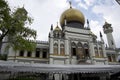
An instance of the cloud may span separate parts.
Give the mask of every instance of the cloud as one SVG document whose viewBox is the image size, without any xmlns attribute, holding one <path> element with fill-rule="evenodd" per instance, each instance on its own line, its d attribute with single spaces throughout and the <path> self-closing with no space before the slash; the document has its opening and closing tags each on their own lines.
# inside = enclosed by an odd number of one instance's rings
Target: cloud
<svg viewBox="0 0 120 80">
<path fill-rule="evenodd" d="M 87 10 L 91 5 L 92 7 L 95 2 L 95 0 L 76 0 L 74 1 L 78 4 L 77 5 Z"/>
<path fill-rule="evenodd" d="M 117 33 L 119 33 L 120 29 L 120 25 L 119 27 L 120 23 L 119 20 L 120 22 L 120 15 L 119 17 L 120 11 L 120 6 L 118 6 L 114 1 L 113 3 L 109 2 L 109 4 L 108 2 L 106 6 L 104 2 L 104 4 L 94 6 L 92 10 L 95 14 L 100 15 L 98 14 L 102 14 L 103 21 L 100 22 L 104 22 L 105 20 L 103 19 L 106 19 L 107 22 L 112 24 L 113 30 L 114 30 L 113 32 L 113 36 L 115 39 L 116 44 L 117 42 L 117 47 L 120 47 L 120 43 L 118 42 L 120 42 L 120 38 Z"/>
<path fill-rule="evenodd" d="M 24 5 L 27 10 L 29 14 L 34 20 L 33 24 L 30 27 L 36 30 L 37 30 L 37 39 L 42 40 L 48 40 L 48 35 L 50 28 L 51 24 L 55 24 L 54 25 L 55 28 L 58 21 L 59 23 L 59 19 L 62 12 L 68 8 L 69 8 L 69 3 L 67 1 L 69 0 L 7 0 L 10 5 L 11 8 L 16 7 L 22 7 Z M 119 46 L 120 48 L 120 38 L 117 33 L 119 33 L 120 29 L 120 15 L 119 17 L 120 11 L 120 6 L 113 0 L 72 0 L 78 5 L 74 5 L 74 7 L 84 8 L 83 9 L 87 12 L 84 12 L 86 17 L 89 18 L 91 18 L 87 16 L 93 16 L 90 20 L 91 29 L 98 37 L 99 40 L 99 31 L 104 31 L 102 30 L 102 26 L 104 23 L 105 19 L 110 23 L 111 23 L 114 30 L 113 35 L 117 44 L 117 46 Z M 96 16 L 96 15 L 101 17 L 101 19 L 99 19 L 95 18 Z M 105 37 L 104 37 L 106 41 L 106 37 L 104 34 Z M 93 18 L 94 17 L 94 20 Z"/>
<path fill-rule="evenodd" d="M 95 0 L 84 0 L 85 3 L 88 7 L 93 5 L 95 2 Z"/>
<path fill-rule="evenodd" d="M 90 22 L 90 27 L 92 32 L 96 35 L 97 35 L 99 41 L 100 40 L 99 36 L 99 32 L 102 31 L 102 27 L 99 23 L 98 21 L 92 20 Z"/>
<path fill-rule="evenodd" d="M 85 4 L 81 2 L 79 2 L 78 5 L 79 6 L 87 10 L 88 8 L 89 7 Z"/>
<path fill-rule="evenodd" d="M 97 34 L 97 40 L 101 40 L 100 37 L 100 31 L 102 33 L 103 37 L 105 44 L 107 44 L 107 42 L 106 35 L 103 35 L 104 34 L 103 29 L 103 25 L 101 25 L 99 21 L 95 20 L 91 20 L 90 23 L 91 30 L 96 36 Z"/>
<path fill-rule="evenodd" d="M 48 34 L 50 30 L 51 24 L 55 24 L 54 25 L 55 28 L 57 24 L 58 21 L 59 23 L 59 19 L 61 14 L 65 9 L 69 7 L 67 2 L 66 1 L 68 0 L 7 0 L 11 8 L 16 7 L 22 7 L 24 4 L 25 10 L 26 8 L 29 14 L 34 20 L 33 24 L 30 27 L 36 30 L 37 32 L 37 39 L 42 40 L 48 40 Z"/>
</svg>

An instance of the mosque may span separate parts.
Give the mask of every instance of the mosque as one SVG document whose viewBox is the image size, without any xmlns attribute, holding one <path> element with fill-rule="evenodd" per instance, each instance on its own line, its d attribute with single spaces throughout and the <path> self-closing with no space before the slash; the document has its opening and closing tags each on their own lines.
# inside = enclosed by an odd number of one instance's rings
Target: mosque
<svg viewBox="0 0 120 80">
<path fill-rule="evenodd" d="M 54 30 L 52 24 L 50 30 L 48 37 L 49 39 L 49 41 L 36 41 L 37 46 L 36 47 L 35 51 L 32 52 L 30 51 L 21 50 L 16 52 L 12 50 L 12 48 L 9 49 L 8 53 L 8 60 L 11 61 L 15 60 L 15 62 L 30 63 L 36 63 L 55 64 L 104 64 L 102 65 L 111 64 L 117 64 L 117 60 L 118 54 L 114 39 L 112 34 L 113 30 L 112 26 L 110 23 L 106 22 L 103 24 L 103 30 L 107 37 L 108 45 L 110 46 L 105 46 L 105 43 L 101 33 L 100 31 L 100 35 L 101 41 L 97 41 L 97 37 L 91 30 L 89 25 L 89 21 L 87 19 L 87 27 L 84 27 L 85 22 L 85 18 L 83 13 L 80 11 L 76 9 L 72 8 L 72 6 L 70 6 L 70 8 L 64 11 L 61 16 L 60 19 L 60 24 L 61 28 L 57 25 Z"/>
<path fill-rule="evenodd" d="M 70 7 L 70 8 L 66 10 L 61 14 L 60 21 L 60 26 L 58 26 L 58 23 L 54 29 L 52 28 L 55 26 L 51 25 L 50 31 L 48 35 L 48 41 L 36 41 L 37 46 L 36 47 L 35 51 L 29 51 L 23 50 L 17 51 L 15 52 L 11 47 L 8 51 L 8 61 L 12 62 L 14 61 L 18 63 L 37 64 L 41 64 L 60 65 L 76 65 L 80 66 L 85 65 L 87 66 L 92 65 L 94 66 L 99 65 L 103 66 L 107 65 L 117 65 L 119 64 L 117 59 L 119 55 L 119 49 L 117 48 L 116 47 L 113 35 L 112 36 L 113 28 L 111 23 L 105 22 L 102 27 L 103 27 L 103 31 L 107 38 L 108 46 L 105 46 L 105 43 L 101 31 L 100 34 L 100 41 L 97 40 L 97 36 L 92 32 L 88 20 L 86 21 L 87 23 L 87 27 L 83 26 L 85 25 L 85 19 L 84 15 L 81 11 L 76 9 L 71 6 Z M 74 78 L 69 78 L 71 75 L 68 78 L 70 79 L 56 78 L 59 76 L 59 78 L 61 74 L 59 75 L 58 75 L 56 74 L 51 76 L 55 76 L 54 80 L 79 80 L 81 79 L 76 79 L 77 75 L 73 74 Z M 106 80 L 105 78 L 103 79 L 103 78 L 99 80 Z M 100 78 L 95 78 L 98 79 Z M 87 80 L 86 78 L 85 80 Z M 92 78 L 91 80 L 93 80 Z"/>
</svg>

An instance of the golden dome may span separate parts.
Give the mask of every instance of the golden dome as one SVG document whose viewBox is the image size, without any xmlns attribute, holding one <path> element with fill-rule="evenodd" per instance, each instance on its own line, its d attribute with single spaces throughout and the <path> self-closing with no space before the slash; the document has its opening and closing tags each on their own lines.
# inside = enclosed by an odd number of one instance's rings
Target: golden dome
<svg viewBox="0 0 120 80">
<path fill-rule="evenodd" d="M 64 20 L 66 17 L 67 22 L 74 21 L 82 23 L 84 26 L 85 20 L 84 15 L 83 15 L 81 11 L 80 13 L 80 11 L 76 9 L 70 8 L 71 9 L 66 9 L 68 10 L 64 11 L 60 18 L 60 22 L 61 26 L 64 25 Z"/>
</svg>

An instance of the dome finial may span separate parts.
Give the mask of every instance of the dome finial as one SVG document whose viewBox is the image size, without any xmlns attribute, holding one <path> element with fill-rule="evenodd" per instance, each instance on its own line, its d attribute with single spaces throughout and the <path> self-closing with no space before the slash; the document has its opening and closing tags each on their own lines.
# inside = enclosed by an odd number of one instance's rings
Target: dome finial
<svg viewBox="0 0 120 80">
<path fill-rule="evenodd" d="M 72 8 L 72 4 L 70 0 L 69 2 L 70 6 L 70 8 Z"/>
<path fill-rule="evenodd" d="M 87 18 L 87 28 L 90 29 L 89 20 Z"/>
<path fill-rule="evenodd" d="M 100 37 L 102 37 L 102 34 L 100 30 Z"/>
<path fill-rule="evenodd" d="M 57 25 L 58 27 L 58 23 L 57 21 Z"/>
<path fill-rule="evenodd" d="M 25 4 L 24 6 L 24 3 L 22 8 L 24 8 Z"/>
<path fill-rule="evenodd" d="M 105 18 L 104 21 L 105 19 L 105 24 L 107 24 L 107 20 Z"/>
</svg>

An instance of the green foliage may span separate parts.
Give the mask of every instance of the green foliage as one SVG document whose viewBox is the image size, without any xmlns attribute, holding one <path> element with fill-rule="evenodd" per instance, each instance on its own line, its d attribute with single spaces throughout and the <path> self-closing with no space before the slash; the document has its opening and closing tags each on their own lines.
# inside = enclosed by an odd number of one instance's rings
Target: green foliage
<svg viewBox="0 0 120 80">
<path fill-rule="evenodd" d="M 5 60 L 6 62 L 7 58 L 7 54 L 0 54 L 0 60 Z"/>
<path fill-rule="evenodd" d="M 24 7 L 20 8 L 15 9 L 17 10 L 11 11 L 11 10 L 7 3 L 7 2 L 4 1 L 6 0 L 0 0 L 0 49 L 2 44 L 3 38 L 7 36 L 8 40 L 8 42 L 7 40 L 8 44 L 7 48 L 9 48 L 11 46 L 16 50 L 23 49 L 31 51 L 34 50 L 34 49 L 36 45 L 34 44 L 36 43 L 32 41 L 29 39 L 35 40 L 36 38 L 36 31 L 26 26 L 31 24 L 33 20 L 32 18 L 28 16 L 28 13 Z"/>
</svg>

